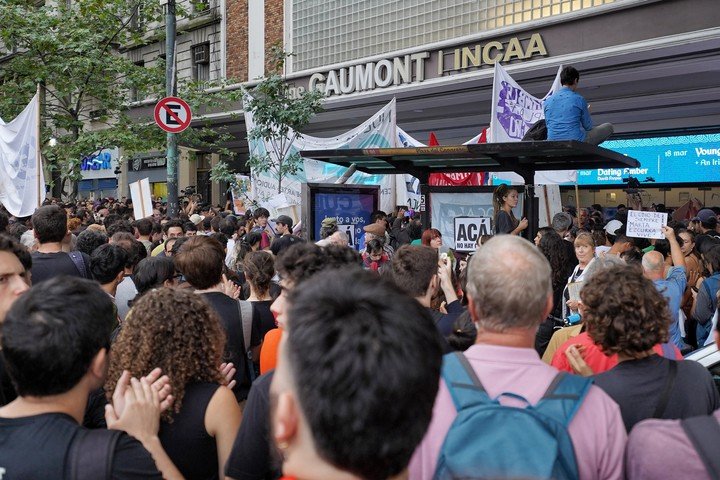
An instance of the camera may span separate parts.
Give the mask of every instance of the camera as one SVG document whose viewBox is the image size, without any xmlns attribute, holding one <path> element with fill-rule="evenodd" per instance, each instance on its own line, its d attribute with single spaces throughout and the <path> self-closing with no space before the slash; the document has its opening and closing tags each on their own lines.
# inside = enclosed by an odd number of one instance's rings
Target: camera
<svg viewBox="0 0 720 480">
<path fill-rule="evenodd" d="M 190 196 L 195 194 L 196 193 L 196 189 L 195 186 L 188 186 L 186 187 L 180 191 L 181 194 L 185 196 Z"/>
</svg>

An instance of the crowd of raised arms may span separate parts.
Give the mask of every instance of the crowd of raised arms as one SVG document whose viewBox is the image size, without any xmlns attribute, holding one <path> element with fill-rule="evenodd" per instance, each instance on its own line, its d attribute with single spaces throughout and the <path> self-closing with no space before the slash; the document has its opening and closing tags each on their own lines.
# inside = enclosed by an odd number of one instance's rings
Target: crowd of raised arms
<svg viewBox="0 0 720 480">
<path fill-rule="evenodd" d="M 514 217 L 519 195 L 507 185 L 495 191 L 495 236 L 479 236 L 474 253 L 453 251 L 438 229 L 424 227 L 418 214 L 399 207 L 395 213 L 374 212 L 364 228 L 363 250 L 352 249 L 334 217 L 322 219 L 319 242 L 309 241 L 290 217 L 258 208 L 243 215 L 189 202 L 175 219 L 157 202 L 152 217 L 134 220 L 129 202 L 110 199 L 66 204 L 49 200 L 28 219 L 0 216 L 0 479 L 295 479 L 299 480 L 390 479 L 720 479 L 720 396 L 710 371 L 683 356 L 720 340 L 716 330 L 720 276 L 719 208 L 703 208 L 687 221 L 669 221 L 659 241 L 628 237 L 626 207 L 567 209 L 528 239 L 528 221 Z"/>
</svg>

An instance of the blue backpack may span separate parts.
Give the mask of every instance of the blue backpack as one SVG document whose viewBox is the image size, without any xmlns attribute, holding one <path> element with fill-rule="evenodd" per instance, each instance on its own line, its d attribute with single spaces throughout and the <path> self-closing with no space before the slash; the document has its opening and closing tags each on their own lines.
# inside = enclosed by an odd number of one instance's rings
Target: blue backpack
<svg viewBox="0 0 720 480">
<path fill-rule="evenodd" d="M 592 379 L 561 373 L 557 375 L 540 401 L 534 406 L 521 396 L 511 393 L 503 393 L 493 400 L 489 396 L 463 353 L 456 352 L 444 356 L 442 375 L 452 397 L 458 413 L 443 443 L 434 477 L 436 480 L 459 479 L 520 478 L 549 479 L 577 479 L 579 475 L 573 446 L 567 428 L 592 384 Z M 523 408 L 504 406 L 497 401 L 503 396 L 522 400 L 528 404 Z"/>
</svg>

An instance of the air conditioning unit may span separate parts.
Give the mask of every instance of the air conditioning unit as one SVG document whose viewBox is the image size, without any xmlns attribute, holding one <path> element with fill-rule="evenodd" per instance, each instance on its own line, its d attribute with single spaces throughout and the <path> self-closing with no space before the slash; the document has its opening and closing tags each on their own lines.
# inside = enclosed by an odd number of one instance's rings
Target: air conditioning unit
<svg viewBox="0 0 720 480">
<path fill-rule="evenodd" d="M 206 43 L 194 46 L 193 47 L 192 51 L 193 55 L 193 62 L 196 64 L 209 64 L 210 58 L 210 47 L 209 43 Z"/>
</svg>

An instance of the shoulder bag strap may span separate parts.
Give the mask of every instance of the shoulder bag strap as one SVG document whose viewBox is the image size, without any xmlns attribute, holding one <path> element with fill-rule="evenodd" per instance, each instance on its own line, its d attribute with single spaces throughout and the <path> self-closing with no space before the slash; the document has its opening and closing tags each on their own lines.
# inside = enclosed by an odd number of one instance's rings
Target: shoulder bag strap
<svg viewBox="0 0 720 480">
<path fill-rule="evenodd" d="M 80 274 L 81 278 L 87 278 L 85 263 L 81 252 L 73 251 L 68 253 L 71 260 Z"/>
<path fill-rule="evenodd" d="M 251 334 L 252 325 L 253 321 L 253 308 L 251 302 L 246 301 L 242 300 L 238 300 L 238 306 L 242 324 L 244 345 L 246 352 L 250 350 Z"/>
<path fill-rule="evenodd" d="M 720 458 L 717 454 L 716 448 L 720 441 L 720 426 L 714 416 L 702 416 L 685 419 L 680 422 L 682 427 L 695 449 L 704 465 L 709 477 L 713 480 L 720 480 Z"/>
<path fill-rule="evenodd" d="M 665 412 L 670 397 L 677 372 L 677 364 L 675 360 L 670 360 L 669 373 L 662 393 L 652 417 L 653 418 L 661 418 Z"/>
<path fill-rule="evenodd" d="M 68 454 L 70 480 L 105 479 L 110 480 L 116 445 L 122 432 L 115 430 L 92 430 L 82 429 L 77 433 L 72 442 Z"/>
</svg>

